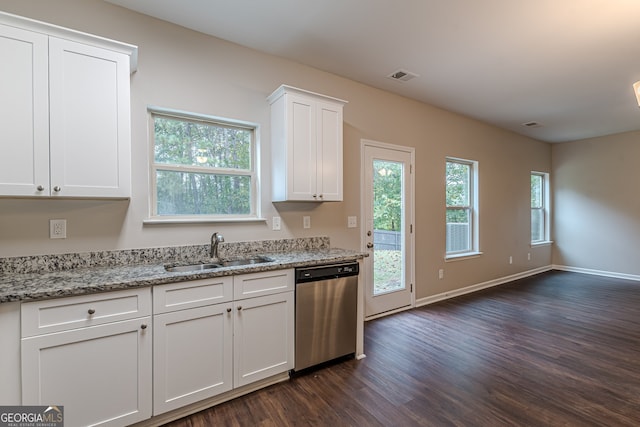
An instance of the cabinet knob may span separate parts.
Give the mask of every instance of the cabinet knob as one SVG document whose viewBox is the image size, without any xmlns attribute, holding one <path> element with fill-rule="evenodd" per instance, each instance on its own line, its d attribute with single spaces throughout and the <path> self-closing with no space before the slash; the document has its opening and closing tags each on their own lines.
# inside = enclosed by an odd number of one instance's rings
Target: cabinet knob
<svg viewBox="0 0 640 427">
<path fill-rule="evenodd" d="M 143 330 L 147 329 L 148 325 L 146 324 L 141 324 L 141 329 Z"/>
<path fill-rule="evenodd" d="M 323 198 L 323 194 L 320 194 L 319 197 L 320 198 L 322 199 Z"/>
<path fill-rule="evenodd" d="M 313 198 L 317 198 L 317 194 L 313 194 L 312 196 Z"/>
<path fill-rule="evenodd" d="M 233 310 L 231 308 L 227 308 L 227 312 L 229 313 Z"/>
<path fill-rule="evenodd" d="M 54 192 L 59 192 L 61 191 L 61 187 L 59 186 L 54 186 L 53 188 Z"/>
<path fill-rule="evenodd" d="M 37 187 L 37 191 L 44 191 L 44 187 L 42 185 L 38 185 Z"/>
<path fill-rule="evenodd" d="M 95 314 L 95 309 L 89 309 L 88 312 L 89 315 L 91 315 Z"/>
<path fill-rule="evenodd" d="M 242 309 L 242 306 L 238 306 L 237 309 L 239 311 L 243 310 Z"/>
</svg>

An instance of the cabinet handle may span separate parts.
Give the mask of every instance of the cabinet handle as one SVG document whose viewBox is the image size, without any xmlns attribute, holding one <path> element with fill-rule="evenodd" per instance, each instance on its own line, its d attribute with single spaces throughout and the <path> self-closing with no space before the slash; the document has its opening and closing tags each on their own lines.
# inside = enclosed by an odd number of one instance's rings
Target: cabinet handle
<svg viewBox="0 0 640 427">
<path fill-rule="evenodd" d="M 55 191 L 53 192 L 59 192 L 61 191 L 61 187 L 59 186 L 54 186 L 53 190 Z"/>
<path fill-rule="evenodd" d="M 143 330 L 147 329 L 148 325 L 147 327 L 147 324 L 141 324 L 141 329 Z"/>
<path fill-rule="evenodd" d="M 89 309 L 88 312 L 89 315 L 91 315 L 95 314 L 95 309 Z"/>
<path fill-rule="evenodd" d="M 229 313 L 233 310 L 231 308 L 227 308 L 227 313 Z"/>
<path fill-rule="evenodd" d="M 239 311 L 243 310 L 242 309 L 242 306 L 238 306 L 237 309 Z"/>
<path fill-rule="evenodd" d="M 42 185 L 38 185 L 37 187 L 37 191 L 44 191 L 44 187 Z"/>
<path fill-rule="evenodd" d="M 312 196 L 313 198 L 317 198 L 317 194 L 313 194 Z"/>
</svg>

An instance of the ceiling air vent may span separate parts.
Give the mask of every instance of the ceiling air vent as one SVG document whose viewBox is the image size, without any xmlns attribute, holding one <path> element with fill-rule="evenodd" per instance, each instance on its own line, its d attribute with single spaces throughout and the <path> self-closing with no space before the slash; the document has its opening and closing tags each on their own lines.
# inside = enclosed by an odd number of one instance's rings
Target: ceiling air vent
<svg viewBox="0 0 640 427">
<path fill-rule="evenodd" d="M 399 81 L 405 82 L 419 76 L 416 74 L 403 69 L 400 69 L 388 75 L 387 77 L 394 80 Z"/>
<path fill-rule="evenodd" d="M 532 128 L 539 127 L 543 126 L 540 123 L 533 121 L 529 122 L 527 122 L 522 124 L 522 126 Z"/>
</svg>

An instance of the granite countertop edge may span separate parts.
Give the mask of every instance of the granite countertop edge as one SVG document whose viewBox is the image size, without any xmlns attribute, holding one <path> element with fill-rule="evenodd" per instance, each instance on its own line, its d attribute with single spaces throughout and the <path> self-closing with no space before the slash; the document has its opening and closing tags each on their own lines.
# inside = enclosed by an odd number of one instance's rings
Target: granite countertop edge
<svg viewBox="0 0 640 427">
<path fill-rule="evenodd" d="M 0 274 L 0 303 L 29 301 L 88 294 L 181 282 L 233 275 L 245 274 L 292 268 L 311 266 L 329 263 L 356 261 L 369 255 L 366 253 L 336 248 L 328 249 L 292 252 L 263 253 L 262 255 L 271 258 L 272 262 L 240 266 L 226 267 L 194 272 L 167 272 L 163 263 L 112 266 L 108 267 L 91 267 L 40 273 L 27 273 L 23 274 L 7 273 Z M 201 262 L 211 262 L 210 258 Z"/>
</svg>

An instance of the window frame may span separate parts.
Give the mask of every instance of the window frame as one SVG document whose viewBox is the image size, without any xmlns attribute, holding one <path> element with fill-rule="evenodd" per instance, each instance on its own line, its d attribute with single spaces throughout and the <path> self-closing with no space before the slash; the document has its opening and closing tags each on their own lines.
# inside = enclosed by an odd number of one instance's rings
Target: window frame
<svg viewBox="0 0 640 427">
<path fill-rule="evenodd" d="M 479 191 L 478 187 L 479 165 L 478 161 L 453 157 L 446 157 L 445 166 L 445 260 L 452 260 L 477 256 L 481 255 L 479 248 Z M 469 196 L 468 205 L 447 205 L 446 198 L 447 185 L 446 168 L 448 163 L 455 163 L 465 165 L 469 167 L 469 171 L 468 196 Z M 467 211 L 469 218 L 469 230 L 468 234 L 469 244 L 468 249 L 460 251 L 447 251 L 447 234 L 446 230 L 447 222 L 447 217 L 446 212 L 450 209 L 458 209 Z"/>
<path fill-rule="evenodd" d="M 531 220 L 532 216 L 530 214 L 530 242 L 531 246 L 543 245 L 551 243 L 550 232 L 550 185 L 549 172 L 530 171 L 530 177 L 537 176 L 541 178 L 542 184 L 542 195 L 540 199 L 541 205 L 540 207 L 536 207 L 530 206 L 532 214 L 534 209 L 542 212 L 543 218 L 542 224 L 543 228 L 542 237 L 540 240 L 532 240 L 533 230 L 533 221 Z"/>
<path fill-rule="evenodd" d="M 261 215 L 260 176 L 260 156 L 259 143 L 260 125 L 255 123 L 165 108 L 148 106 L 147 108 L 149 127 L 148 139 L 149 143 L 149 217 L 143 221 L 148 224 L 159 223 L 202 223 L 225 222 L 250 222 L 254 221 L 263 222 L 267 221 Z M 251 146 L 251 166 L 250 170 L 244 169 L 206 167 L 155 162 L 155 117 L 162 117 L 177 120 L 215 125 L 223 127 L 244 129 L 252 131 Z M 159 215 L 157 211 L 158 196 L 157 189 L 157 170 L 163 171 L 201 173 L 236 176 L 248 176 L 250 180 L 250 212 L 246 214 L 225 215 L 221 214 Z"/>
</svg>

